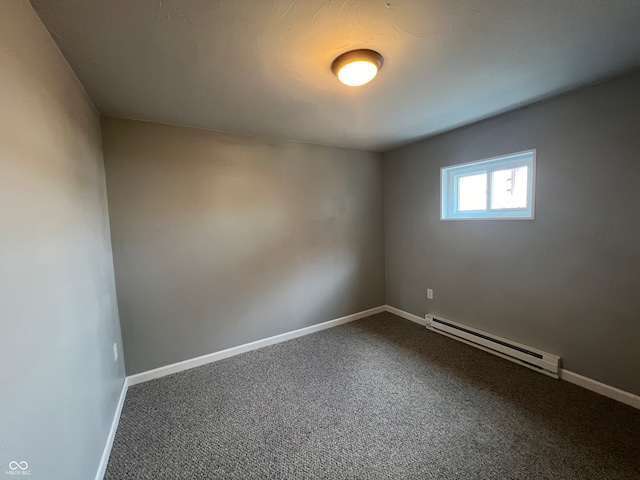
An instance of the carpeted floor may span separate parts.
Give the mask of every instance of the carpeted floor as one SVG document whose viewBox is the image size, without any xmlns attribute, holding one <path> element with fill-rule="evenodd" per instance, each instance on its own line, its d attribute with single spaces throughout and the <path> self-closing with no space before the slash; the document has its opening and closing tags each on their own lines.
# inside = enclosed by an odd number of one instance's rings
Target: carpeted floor
<svg viewBox="0 0 640 480">
<path fill-rule="evenodd" d="M 105 479 L 404 479 L 640 479 L 640 411 L 562 381 L 558 381 L 450 339 L 387 313 L 385 313 L 129 388 Z"/>
</svg>

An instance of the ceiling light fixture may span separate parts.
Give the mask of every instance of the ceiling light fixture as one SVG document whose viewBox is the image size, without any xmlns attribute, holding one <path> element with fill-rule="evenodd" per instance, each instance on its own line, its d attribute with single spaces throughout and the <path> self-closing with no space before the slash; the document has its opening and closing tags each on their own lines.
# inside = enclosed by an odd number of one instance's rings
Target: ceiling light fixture
<svg viewBox="0 0 640 480">
<path fill-rule="evenodd" d="M 383 63 L 383 58 L 379 53 L 372 50 L 364 49 L 360 49 L 344 53 L 337 57 L 332 63 L 331 70 L 343 84 L 350 86 L 361 86 L 371 81 L 377 74 Z"/>
</svg>

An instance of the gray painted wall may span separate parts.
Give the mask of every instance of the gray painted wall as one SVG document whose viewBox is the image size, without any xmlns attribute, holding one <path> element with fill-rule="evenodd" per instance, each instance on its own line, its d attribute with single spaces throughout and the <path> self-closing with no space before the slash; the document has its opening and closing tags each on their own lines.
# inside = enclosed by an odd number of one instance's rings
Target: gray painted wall
<svg viewBox="0 0 640 480">
<path fill-rule="evenodd" d="M 112 343 L 121 344 L 110 241 L 99 119 L 88 98 L 27 0 L 0 0 L 0 295 L 0 331 L 3 337 L 0 352 L 0 476 L 4 477 L 10 461 L 27 461 L 32 479 L 89 479 L 95 476 L 124 379 L 124 361 L 113 362 Z"/>
<path fill-rule="evenodd" d="M 635 73 L 446 133 L 384 155 L 385 178 L 386 303 L 420 316 L 430 312 L 563 356 L 566 369 L 640 395 L 640 345 L 640 73 Z M 483 220 L 439 221 L 440 167 L 523 150 L 537 148 L 536 218 L 532 221 Z M 426 287 L 434 288 L 434 300 L 426 300 Z"/>
<path fill-rule="evenodd" d="M 133 374 L 318 323 L 384 304 L 384 273 L 382 159 L 380 154 L 293 142 L 275 141 L 209 131 L 102 117 L 102 128 L 116 278 L 128 374 Z"/>
</svg>

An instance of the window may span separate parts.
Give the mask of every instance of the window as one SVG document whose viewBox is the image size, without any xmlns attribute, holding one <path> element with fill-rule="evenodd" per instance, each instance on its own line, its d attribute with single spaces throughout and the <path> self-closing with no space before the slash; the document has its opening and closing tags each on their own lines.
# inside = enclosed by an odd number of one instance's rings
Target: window
<svg viewBox="0 0 640 480">
<path fill-rule="evenodd" d="M 441 219 L 534 219 L 534 183 L 536 150 L 530 150 L 499 157 L 447 167 L 441 169 Z"/>
</svg>

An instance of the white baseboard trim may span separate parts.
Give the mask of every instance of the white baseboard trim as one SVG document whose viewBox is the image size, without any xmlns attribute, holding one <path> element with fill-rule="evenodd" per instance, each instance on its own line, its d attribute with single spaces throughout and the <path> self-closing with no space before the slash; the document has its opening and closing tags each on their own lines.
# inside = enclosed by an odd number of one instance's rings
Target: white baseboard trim
<svg viewBox="0 0 640 480">
<path fill-rule="evenodd" d="M 394 314 L 403 318 L 419 324 L 426 327 L 426 319 L 391 306 L 385 305 L 385 310 L 390 313 Z"/>
<path fill-rule="evenodd" d="M 320 331 L 329 328 L 364 318 L 387 310 L 384 305 L 307 327 L 270 337 L 220 351 L 172 364 L 136 374 L 127 377 L 129 386 L 131 386 L 175 373 L 193 368 L 217 361 L 247 352 Z"/>
<path fill-rule="evenodd" d="M 624 391 L 614 387 L 564 369 L 560 369 L 560 379 L 564 380 L 607 397 L 635 408 L 640 409 L 640 396 Z M 406 319 L 426 326 L 426 320 L 420 317 L 394 307 L 386 305 L 386 311 Z"/>
<path fill-rule="evenodd" d="M 125 399 L 128 388 L 128 381 L 125 377 L 112 422 L 98 468 L 96 475 L 95 480 L 103 480 L 106 470 L 111 451 L 119 422 Z"/>
<path fill-rule="evenodd" d="M 561 379 L 610 398 L 640 410 L 640 396 L 619 389 L 567 370 L 561 369 L 560 374 Z"/>
</svg>

